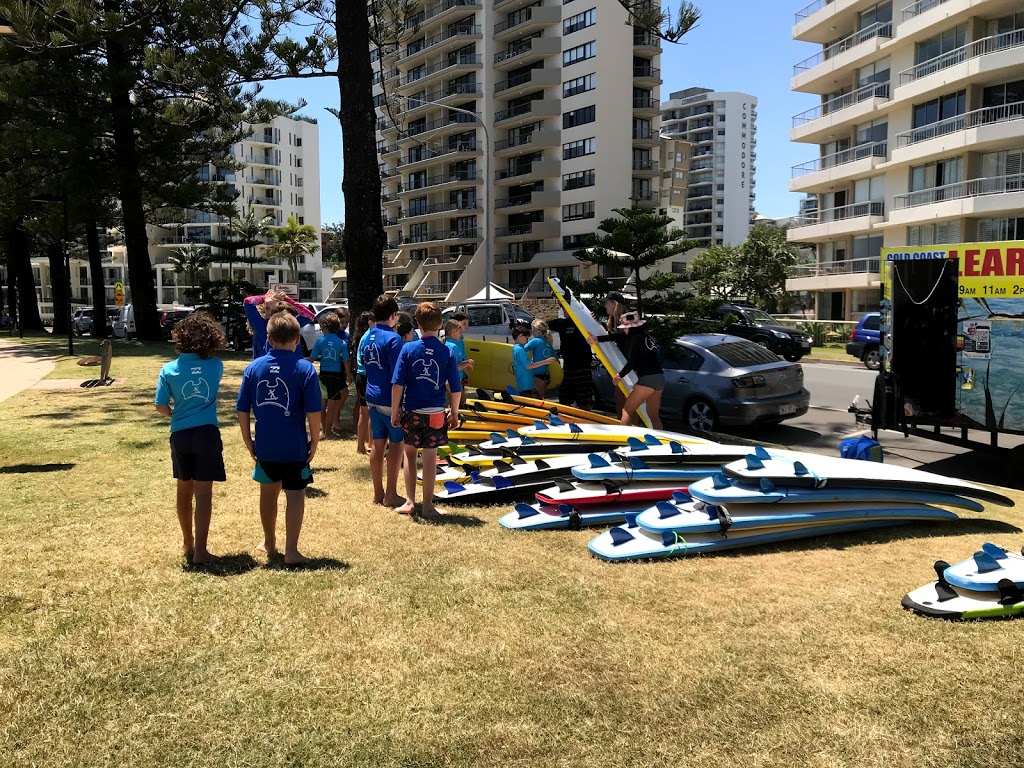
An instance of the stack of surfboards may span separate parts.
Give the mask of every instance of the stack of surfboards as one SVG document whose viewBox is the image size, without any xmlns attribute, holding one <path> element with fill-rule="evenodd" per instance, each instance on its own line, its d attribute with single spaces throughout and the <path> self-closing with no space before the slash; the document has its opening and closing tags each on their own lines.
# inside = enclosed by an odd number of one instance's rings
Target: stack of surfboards
<svg viewBox="0 0 1024 768">
<path fill-rule="evenodd" d="M 934 568 L 937 579 L 907 594 L 902 600 L 902 606 L 921 616 L 958 621 L 988 620 L 1018 618 L 1024 614 L 1024 554 L 1017 554 L 990 543 L 986 543 L 970 559 L 951 565 L 943 560 L 935 561 Z"/>
<path fill-rule="evenodd" d="M 491 394 L 482 390 L 477 390 L 477 397 L 467 398 L 460 409 L 460 424 L 458 428 L 449 431 L 449 439 L 458 442 L 474 442 L 489 439 L 490 433 L 531 426 L 538 420 L 555 419 L 557 424 L 595 424 L 618 425 L 618 420 L 608 415 L 595 413 L 549 401 L 521 396 L 510 387 L 507 392 Z"/>
<path fill-rule="evenodd" d="M 626 523 L 594 538 L 588 547 L 599 558 L 615 561 L 683 556 L 840 533 L 855 532 L 919 521 L 953 521 L 959 517 L 942 506 L 978 511 L 984 509 L 978 500 L 1012 506 L 1012 500 L 987 488 L 919 470 L 792 451 L 756 449 L 740 460 L 724 464 L 719 472 L 690 484 L 687 495 L 678 494 L 627 518 Z"/>
</svg>

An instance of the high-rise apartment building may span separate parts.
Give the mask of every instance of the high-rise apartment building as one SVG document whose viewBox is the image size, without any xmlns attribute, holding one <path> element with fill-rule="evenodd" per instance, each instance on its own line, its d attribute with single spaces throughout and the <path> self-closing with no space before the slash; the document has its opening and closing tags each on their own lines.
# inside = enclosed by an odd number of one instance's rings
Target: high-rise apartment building
<svg viewBox="0 0 1024 768">
<path fill-rule="evenodd" d="M 787 290 L 812 292 L 819 319 L 854 319 L 879 306 L 880 248 L 1024 238 L 1024 6 L 1017 0 L 901 0 L 895 3 L 866 0 L 817 0 L 796 13 L 793 38 L 821 46 L 819 51 L 794 67 L 791 89 L 815 95 L 820 104 L 794 117 L 790 140 L 817 146 L 809 161 L 793 168 L 790 190 L 815 195 L 819 203 L 789 229 L 789 240 L 816 244 L 815 268 L 787 281 Z"/>
<path fill-rule="evenodd" d="M 663 138 L 686 140 L 692 147 L 689 168 L 685 206 L 669 206 L 666 213 L 702 247 L 715 244 L 740 245 L 746 240 L 754 213 L 757 99 L 749 94 L 733 92 L 716 92 L 706 88 L 694 87 L 672 93 L 661 105 L 661 134 Z"/>
<path fill-rule="evenodd" d="M 384 258 L 385 288 L 393 293 L 421 298 L 461 298 L 478 293 L 490 279 L 520 296 L 545 293 L 547 275 L 588 275 L 572 254 L 612 209 L 636 204 L 653 208 L 659 204 L 659 38 L 626 25 L 627 13 L 618 3 L 593 0 L 427 0 L 408 27 L 418 31 L 397 49 L 373 51 L 384 223 L 389 242 Z"/>
</svg>

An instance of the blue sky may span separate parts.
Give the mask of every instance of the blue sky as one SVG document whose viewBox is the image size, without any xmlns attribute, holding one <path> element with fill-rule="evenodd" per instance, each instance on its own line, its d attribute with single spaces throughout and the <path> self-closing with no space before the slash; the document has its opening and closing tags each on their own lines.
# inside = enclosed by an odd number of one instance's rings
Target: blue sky
<svg viewBox="0 0 1024 768">
<path fill-rule="evenodd" d="M 791 166 L 813 159 L 816 153 L 813 145 L 790 144 L 788 137 L 792 116 L 815 105 L 815 96 L 788 91 L 793 65 L 816 52 L 813 45 L 791 40 L 794 14 L 807 0 L 744 0 L 730 3 L 719 0 L 696 0 L 704 16 L 699 26 L 685 38 L 686 45 L 664 44 L 662 57 L 663 99 L 672 91 L 698 85 L 718 90 L 747 92 L 758 98 L 757 196 L 754 203 L 758 212 L 773 218 L 796 215 L 798 196 L 787 192 Z M 302 112 L 318 120 L 320 127 L 321 182 L 321 215 L 323 224 L 344 220 L 344 208 L 341 191 L 341 134 L 337 120 L 324 109 L 338 105 L 338 88 L 334 78 L 274 82 L 266 86 L 264 95 L 293 101 L 300 97 L 309 103 Z M 670 5 L 677 0 L 663 0 Z M 596 0 L 600 4 L 613 0 Z"/>
</svg>

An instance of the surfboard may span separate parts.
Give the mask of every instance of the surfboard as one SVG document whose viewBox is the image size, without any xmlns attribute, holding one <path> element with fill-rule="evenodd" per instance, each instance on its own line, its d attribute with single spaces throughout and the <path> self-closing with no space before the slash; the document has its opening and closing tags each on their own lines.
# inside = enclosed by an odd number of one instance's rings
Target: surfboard
<svg viewBox="0 0 1024 768">
<path fill-rule="evenodd" d="M 738 460 L 749 454 L 752 450 L 751 446 L 694 443 L 684 444 L 677 441 L 651 443 L 635 438 L 628 438 L 626 446 L 613 449 L 615 454 L 625 461 L 636 457 L 648 465 L 657 465 L 668 464 L 672 465 L 700 463 L 718 465 Z"/>
<path fill-rule="evenodd" d="M 641 439 L 650 434 L 661 442 L 675 441 L 684 444 L 706 444 L 712 442 L 706 439 L 663 430 L 654 430 L 649 428 L 607 424 L 567 424 L 561 425 L 535 421 L 533 425 L 521 427 L 517 430 L 520 435 L 526 435 L 536 439 L 583 440 L 616 443 L 623 446 L 631 436 Z"/>
<path fill-rule="evenodd" d="M 673 492 L 686 491 L 686 483 L 672 482 L 647 482 L 628 485 L 622 485 L 609 481 L 603 483 L 576 481 L 560 481 L 536 491 L 537 500 L 548 505 L 569 504 L 574 506 L 634 502 L 646 502 L 651 503 L 672 498 Z"/>
<path fill-rule="evenodd" d="M 489 440 L 481 441 L 476 447 L 479 451 L 488 452 L 500 452 L 510 450 L 523 456 L 530 455 L 538 455 L 551 449 L 552 454 L 583 453 L 599 452 L 606 450 L 611 446 L 606 442 L 583 440 L 535 439 L 528 436 L 522 436 L 513 430 L 507 430 L 503 433 L 497 432 L 492 433 Z"/>
<path fill-rule="evenodd" d="M 739 483 L 717 472 L 710 477 L 691 483 L 689 491 L 693 498 L 711 504 L 771 503 L 776 504 L 816 504 L 836 502 L 916 502 L 942 506 L 951 506 L 981 513 L 985 507 L 976 501 L 948 493 L 921 491 L 910 488 L 850 488 L 836 487 L 814 488 L 778 486 L 767 480 L 762 480 L 760 484 L 749 485 Z"/>
<path fill-rule="evenodd" d="M 566 314 L 585 336 L 597 336 L 607 335 L 608 331 L 594 317 L 586 306 L 569 290 L 563 287 L 559 279 L 554 277 L 549 277 L 548 282 L 556 299 Z M 626 365 L 626 358 L 615 343 L 609 341 L 596 344 L 592 348 L 610 376 L 614 377 Z M 631 372 L 620 380 L 619 387 L 627 396 L 637 381 L 636 372 Z M 650 426 L 651 422 L 644 404 L 637 411 L 645 425 Z"/>
<path fill-rule="evenodd" d="M 537 491 L 544 488 L 551 483 L 551 479 L 533 479 L 528 476 L 508 478 L 499 475 L 492 477 L 480 477 L 478 482 L 471 482 L 464 484 L 449 482 L 441 486 L 436 486 L 433 499 L 436 504 L 474 504 L 478 505 L 513 502 L 532 498 Z"/>
<path fill-rule="evenodd" d="M 947 582 L 954 586 L 977 591 L 998 591 L 999 581 L 1008 580 L 1017 586 L 1024 588 L 1024 556 L 1011 552 L 991 543 L 986 543 L 971 558 L 947 567 L 943 574 Z"/>
<path fill-rule="evenodd" d="M 949 584 L 946 580 L 944 574 L 949 564 L 940 560 L 934 564 L 937 580 L 910 592 L 901 599 L 902 607 L 922 616 L 956 621 L 993 620 L 1018 618 L 1024 614 L 1024 592 L 1009 579 L 998 581 L 996 591 L 981 591 L 971 590 Z"/>
<path fill-rule="evenodd" d="M 588 544 L 589 550 L 597 557 L 611 561 L 681 557 L 756 546 L 805 538 L 863 531 L 903 524 L 903 521 L 862 521 L 801 526 L 792 526 L 767 529 L 754 529 L 726 534 L 718 533 L 704 533 L 682 536 L 673 532 L 657 534 L 646 531 L 638 526 L 621 525 L 599 535 Z"/>
<path fill-rule="evenodd" d="M 512 361 L 512 352 L 514 345 L 501 342 L 483 341 L 475 339 L 464 339 L 467 357 L 474 360 L 474 365 L 469 374 L 469 387 L 495 391 L 504 391 L 509 386 L 515 386 L 515 379 Z M 549 374 L 551 378 L 548 389 L 557 389 L 563 378 L 563 372 L 558 362 L 549 365 Z"/>
<path fill-rule="evenodd" d="M 663 501 L 639 513 L 635 523 L 645 530 L 657 534 L 672 531 L 688 536 L 696 533 L 723 533 L 749 529 L 818 524 L 828 522 L 849 522 L 860 520 L 905 519 L 947 521 L 960 520 L 956 513 L 919 503 L 868 503 L 846 502 L 784 507 L 771 504 L 738 504 L 727 507 L 696 502 Z"/>
<path fill-rule="evenodd" d="M 572 454 L 567 456 L 552 457 L 547 459 L 525 460 L 520 457 L 514 457 L 494 462 L 492 468 L 478 472 L 479 478 L 492 478 L 499 475 L 505 478 L 514 480 L 525 479 L 540 481 L 569 476 L 572 468 L 588 460 L 584 454 Z"/>
<path fill-rule="evenodd" d="M 467 398 L 460 407 L 460 410 L 472 409 L 482 412 L 505 413 L 518 414 L 528 416 L 532 419 L 547 419 L 551 414 L 553 410 L 491 399 Z"/>
<path fill-rule="evenodd" d="M 759 484 L 763 478 L 777 485 L 819 488 L 827 487 L 912 488 L 924 491 L 937 491 L 979 499 L 1006 506 L 1014 506 L 1013 500 L 995 491 L 960 480 L 920 470 L 893 465 L 830 457 L 807 453 L 791 452 L 798 460 L 778 459 L 759 447 L 749 456 L 743 460 L 724 465 L 722 469 L 725 475 L 747 484 Z"/>
<path fill-rule="evenodd" d="M 471 480 L 469 473 L 456 465 L 438 465 L 435 478 L 435 483 L 442 485 L 447 482 L 452 482 L 465 483 Z M 418 483 L 422 485 L 423 479 L 422 471 L 417 473 Z"/>
<path fill-rule="evenodd" d="M 455 440 L 461 442 L 470 442 L 487 440 L 495 430 L 476 429 L 476 424 L 473 429 L 468 426 L 448 431 L 448 436 L 450 440 Z"/>
<path fill-rule="evenodd" d="M 693 465 L 658 465 L 652 468 L 636 457 L 626 462 L 611 462 L 608 454 L 589 454 L 586 463 L 578 464 L 572 467 L 572 474 L 577 478 L 584 481 L 679 481 L 687 483 L 707 477 L 719 471 L 719 464 Z"/>
<path fill-rule="evenodd" d="M 532 425 L 536 419 L 530 416 L 508 413 L 489 412 L 476 410 L 464 410 L 460 409 L 460 418 L 467 424 L 483 423 L 507 425 L 505 428 Z"/>
<path fill-rule="evenodd" d="M 513 511 L 501 517 L 498 523 L 509 530 L 540 530 L 563 529 L 575 530 L 579 528 L 620 523 L 626 519 L 629 514 L 636 514 L 646 506 L 646 502 L 626 503 L 620 504 L 596 505 L 577 509 L 564 503 L 556 506 L 537 503 L 532 504 L 518 503 Z"/>
<path fill-rule="evenodd" d="M 493 402 L 497 405 L 505 405 L 519 407 L 532 407 L 539 410 L 543 409 L 547 412 L 540 418 L 545 418 L 552 413 L 561 417 L 591 423 L 619 424 L 620 420 L 612 416 L 563 405 L 555 401 L 526 397 L 522 395 L 510 393 L 506 390 L 494 393 L 495 400 Z"/>
</svg>

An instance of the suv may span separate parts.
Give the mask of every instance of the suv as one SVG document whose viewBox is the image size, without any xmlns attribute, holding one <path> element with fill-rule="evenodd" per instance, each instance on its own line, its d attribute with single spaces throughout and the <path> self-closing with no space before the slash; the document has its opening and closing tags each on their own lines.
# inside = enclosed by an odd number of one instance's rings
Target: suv
<svg viewBox="0 0 1024 768">
<path fill-rule="evenodd" d="M 712 316 L 721 319 L 730 314 L 738 319 L 727 326 L 725 332 L 731 335 L 748 339 L 773 352 L 790 362 L 797 362 L 805 355 L 810 354 L 810 338 L 798 330 L 779 324 L 775 318 L 762 310 L 753 307 L 734 304 L 725 304 L 715 309 Z"/>
<path fill-rule="evenodd" d="M 853 356 L 862 361 L 869 370 L 878 370 L 880 366 L 880 313 L 868 313 L 862 317 L 852 332 L 846 347 L 847 354 Z"/>
<path fill-rule="evenodd" d="M 535 319 L 533 315 L 507 300 L 478 301 L 459 303 L 442 310 L 442 326 L 457 311 L 467 312 L 470 326 L 464 338 L 511 343 L 511 329 L 516 323 L 528 325 Z"/>
<path fill-rule="evenodd" d="M 79 336 L 90 333 L 92 329 L 93 317 L 93 309 L 79 309 L 74 312 L 72 319 L 72 325 L 74 333 Z"/>
</svg>

